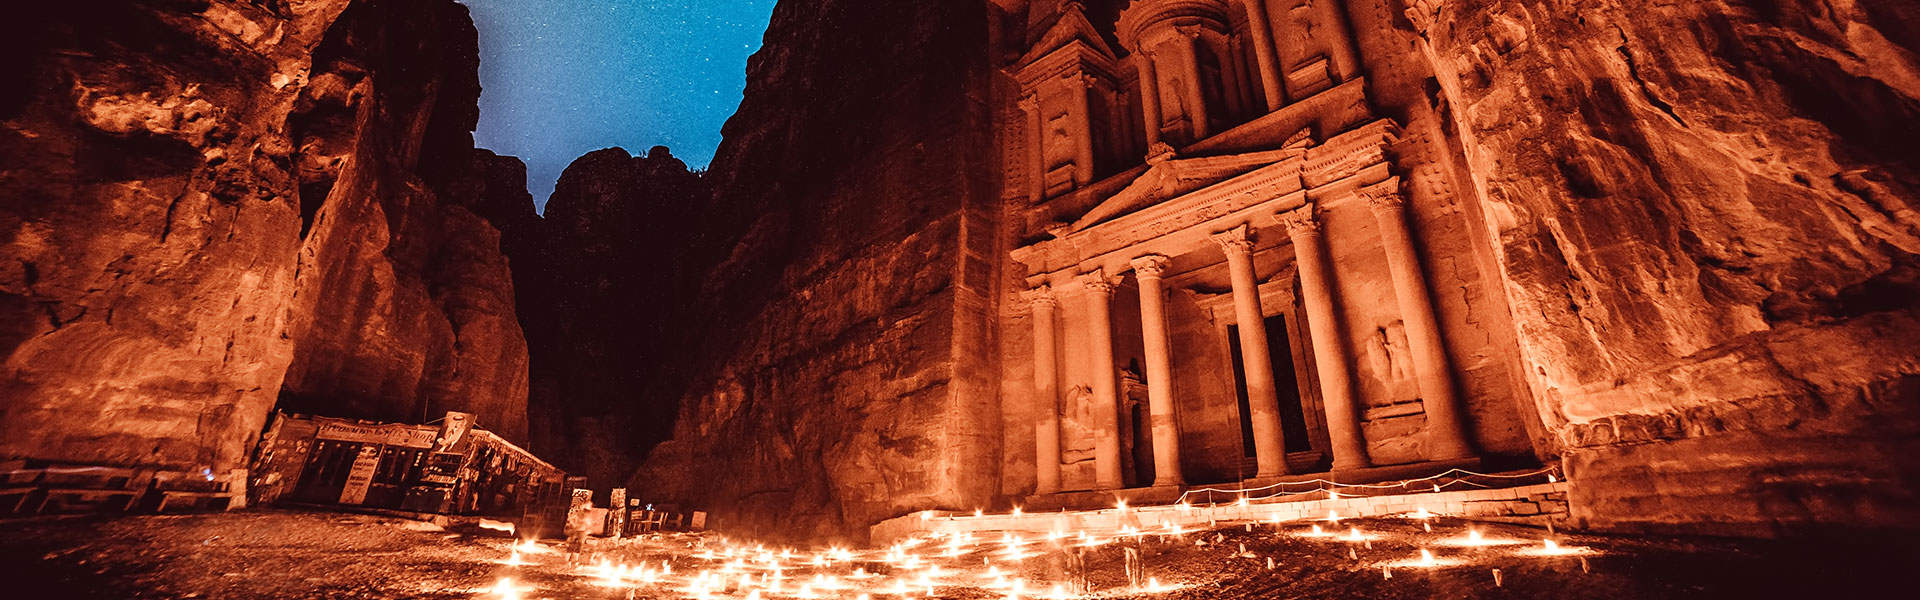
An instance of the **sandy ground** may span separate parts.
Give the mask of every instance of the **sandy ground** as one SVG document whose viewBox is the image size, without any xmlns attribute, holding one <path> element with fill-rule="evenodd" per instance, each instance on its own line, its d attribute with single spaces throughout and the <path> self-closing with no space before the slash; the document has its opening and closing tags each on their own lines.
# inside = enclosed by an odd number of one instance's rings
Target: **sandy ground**
<svg viewBox="0 0 1920 600">
<path fill-rule="evenodd" d="M 1552 536 L 1568 554 L 1543 556 L 1544 529 L 1446 519 L 1352 519 L 1339 522 L 1226 525 L 1212 531 L 1022 540 L 983 536 L 978 539 L 933 539 L 897 548 L 833 551 L 769 549 L 712 535 L 673 535 L 598 544 L 589 565 L 568 565 L 561 544 L 516 545 L 515 539 L 488 531 L 450 532 L 416 522 L 349 514 L 258 510 L 225 514 L 0 521 L 0 598 L 580 598 L 718 598 L 903 598 L 926 598 L 929 584 L 937 598 L 1007 598 L 1018 584 L 1021 598 L 1068 597 L 1083 576 L 1091 597 L 1208 599 L 1299 598 L 1920 598 L 1920 544 L 1796 543 L 1632 537 Z M 1130 548 L 1143 566 L 1142 589 L 1132 585 L 1127 566 Z M 1069 553 L 1083 555 L 1084 570 L 1069 569 Z M 1433 554 L 1433 563 L 1422 562 L 1422 548 Z M 1474 530 L 1483 545 L 1469 545 Z"/>
</svg>

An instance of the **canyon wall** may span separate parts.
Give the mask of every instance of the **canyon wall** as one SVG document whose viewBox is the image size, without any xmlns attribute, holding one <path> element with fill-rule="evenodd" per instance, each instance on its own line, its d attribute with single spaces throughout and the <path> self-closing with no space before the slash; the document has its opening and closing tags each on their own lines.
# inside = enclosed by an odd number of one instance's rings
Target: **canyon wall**
<svg viewBox="0 0 1920 600">
<path fill-rule="evenodd" d="M 839 535 L 862 537 L 868 524 L 916 509 L 982 507 L 997 488 L 997 402 L 988 325 L 998 264 L 987 88 L 987 19 L 984 5 L 975 1 L 893 2 L 785 0 L 776 7 L 763 49 L 749 61 L 746 99 L 730 123 L 709 175 L 714 187 L 713 223 L 704 235 L 729 241 L 724 256 L 692 300 L 703 308 L 679 352 L 695 355 L 672 440 L 657 446 L 629 485 L 641 497 L 682 502 L 709 510 L 730 530 L 793 538 Z"/>
<path fill-rule="evenodd" d="M 645 450 L 670 436 L 680 394 L 684 393 L 685 339 L 697 333 L 688 328 L 690 312 L 698 305 L 700 276 L 714 261 L 715 245 L 698 236 L 713 215 L 711 197 L 704 181 L 662 146 L 638 157 L 619 147 L 595 151 L 576 159 L 562 175 L 542 217 L 534 216 L 531 198 L 525 200 L 513 224 L 503 228 L 532 359 L 529 409 L 536 418 L 533 440 L 562 468 L 588 477 L 595 488 L 617 487 L 633 472 Z"/>
<path fill-rule="evenodd" d="M 1913 527 L 1920 519 L 1920 293 L 1920 179 L 1920 59 L 1920 10 L 1908 2 L 1433 1 L 1409 1 L 1403 26 L 1422 35 L 1464 150 L 1512 310 L 1525 368 L 1541 418 L 1563 447 L 1576 517 L 1592 527 L 1760 535 L 1790 534 L 1808 529 Z"/>
<path fill-rule="evenodd" d="M 24 7 L 0 32 L 8 58 L 0 79 L 0 323 L 0 457 L 228 471 L 245 467 L 251 444 L 277 400 L 286 408 L 339 416 L 409 420 L 451 409 L 477 411 L 482 425 L 516 438 L 524 435 L 525 352 L 496 228 L 466 207 L 482 201 L 457 184 L 491 164 L 471 148 L 477 94 L 475 34 L 463 8 L 450 0 L 407 2 L 80 1 Z"/>
</svg>

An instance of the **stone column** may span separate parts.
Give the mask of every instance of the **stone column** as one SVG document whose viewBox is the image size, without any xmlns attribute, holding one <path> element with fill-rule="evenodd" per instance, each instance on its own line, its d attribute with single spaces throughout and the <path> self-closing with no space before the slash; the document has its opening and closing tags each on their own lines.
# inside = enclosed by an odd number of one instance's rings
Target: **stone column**
<svg viewBox="0 0 1920 600">
<path fill-rule="evenodd" d="M 1256 477 L 1276 477 L 1289 473 L 1278 401 L 1264 314 L 1252 261 L 1253 242 L 1248 238 L 1248 227 L 1244 226 L 1214 234 L 1213 238 L 1221 247 L 1226 256 L 1229 268 L 1242 361 L 1250 412 L 1250 423 L 1254 438 L 1257 467 Z"/>
<path fill-rule="evenodd" d="M 1074 174 L 1077 188 L 1094 182 L 1095 164 L 1091 116 L 1092 104 L 1090 100 L 1089 89 L 1095 84 L 1093 79 L 1083 74 L 1068 78 L 1067 83 L 1072 89 L 1076 109 L 1073 121 L 1076 128 L 1075 165 Z"/>
<path fill-rule="evenodd" d="M 1271 25 L 1266 9 L 1265 0 L 1243 0 L 1248 14 L 1249 28 L 1254 46 L 1255 56 L 1269 113 L 1284 106 L 1286 102 L 1283 76 L 1276 53 Z"/>
<path fill-rule="evenodd" d="M 1165 256 L 1149 255 L 1131 260 L 1139 285 L 1144 347 L 1145 370 L 1151 420 L 1155 472 L 1154 487 L 1175 486 L 1185 483 L 1180 466 L 1178 413 L 1174 398 L 1171 377 L 1171 348 L 1161 279 L 1170 261 Z"/>
<path fill-rule="evenodd" d="M 1328 41 L 1329 59 L 1338 84 L 1358 77 L 1361 68 L 1350 27 L 1348 25 L 1343 2 L 1315 2 L 1314 4 L 1320 14 L 1320 26 L 1318 30 L 1331 32 L 1332 38 Z"/>
<path fill-rule="evenodd" d="M 1157 72 L 1152 54 L 1143 45 L 1136 48 L 1134 54 L 1141 91 L 1142 112 L 1145 123 L 1146 146 L 1150 151 L 1162 142 L 1161 126 L 1164 120 L 1161 110 Z"/>
<path fill-rule="evenodd" d="M 1119 419 L 1120 403 L 1118 399 L 1111 326 L 1110 300 L 1116 285 L 1100 269 L 1078 277 L 1085 289 L 1091 362 L 1091 390 L 1098 419 L 1099 436 L 1095 443 L 1096 482 L 1098 489 L 1117 489 L 1124 486 L 1121 458 Z"/>
<path fill-rule="evenodd" d="M 1185 75 L 1182 79 L 1184 83 L 1182 93 L 1187 97 L 1186 108 L 1189 120 L 1193 125 L 1191 141 L 1200 141 L 1211 134 L 1206 98 L 1202 84 L 1200 67 L 1198 61 L 1196 44 L 1200 43 L 1197 29 L 1183 27 L 1175 31 L 1186 40 L 1178 44 L 1180 50 L 1178 58 Z"/>
<path fill-rule="evenodd" d="M 1431 460 L 1466 458 L 1474 455 L 1467 440 L 1462 408 L 1454 390 L 1450 367 L 1419 260 L 1407 222 L 1403 195 L 1396 190 L 1396 181 L 1382 187 L 1362 192 L 1377 220 L 1413 361 L 1414 370 L 1423 401 L 1427 426 L 1426 455 Z"/>
<path fill-rule="evenodd" d="M 1032 312 L 1034 351 L 1034 389 L 1036 401 L 1040 409 L 1035 427 L 1036 443 L 1036 494 L 1048 494 L 1060 491 L 1060 435 L 1056 331 L 1056 312 L 1057 302 L 1048 286 L 1044 285 L 1027 293 Z"/>
<path fill-rule="evenodd" d="M 1223 87 L 1223 100 L 1231 122 L 1250 112 L 1242 102 L 1242 81 L 1234 65 L 1234 55 L 1232 43 L 1223 37 L 1205 36 L 1209 47 L 1218 59 Z"/>
<path fill-rule="evenodd" d="M 1318 223 L 1311 206 L 1278 216 L 1287 229 L 1295 249 L 1303 303 L 1308 311 L 1308 322 L 1333 454 L 1333 469 L 1337 471 L 1371 467 L 1365 442 L 1361 432 L 1347 357 L 1347 348 L 1337 316 L 1334 290 L 1330 275 L 1328 257 L 1323 245 Z"/>
<path fill-rule="evenodd" d="M 1037 94 L 1028 93 L 1019 100 L 1019 107 L 1028 114 L 1029 144 L 1028 156 L 1029 164 L 1028 194 L 1030 203 L 1037 204 L 1045 199 L 1045 178 L 1044 149 L 1045 135 L 1042 129 L 1044 125 Z"/>
</svg>

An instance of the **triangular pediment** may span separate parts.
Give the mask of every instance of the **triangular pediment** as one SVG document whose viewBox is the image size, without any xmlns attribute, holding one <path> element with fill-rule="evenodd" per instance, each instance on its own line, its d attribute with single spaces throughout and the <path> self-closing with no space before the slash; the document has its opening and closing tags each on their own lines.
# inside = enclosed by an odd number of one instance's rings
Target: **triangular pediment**
<svg viewBox="0 0 1920 600">
<path fill-rule="evenodd" d="M 1095 53 L 1109 60 L 1114 60 L 1116 55 L 1103 37 L 1087 18 L 1078 4 L 1069 4 L 1050 28 L 1032 46 L 1019 62 L 1021 66 L 1029 65 L 1060 49 L 1076 43 L 1082 43 Z"/>
<path fill-rule="evenodd" d="M 1303 153 L 1302 149 L 1283 149 L 1221 156 L 1165 160 L 1153 165 L 1130 184 L 1093 208 L 1069 227 L 1070 231 L 1079 231 L 1162 202 L 1201 190 Z"/>
</svg>

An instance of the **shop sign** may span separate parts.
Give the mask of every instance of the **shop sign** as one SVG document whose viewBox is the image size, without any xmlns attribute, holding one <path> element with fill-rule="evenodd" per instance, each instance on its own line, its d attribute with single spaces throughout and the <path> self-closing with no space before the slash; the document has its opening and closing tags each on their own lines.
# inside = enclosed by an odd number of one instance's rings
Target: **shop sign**
<svg viewBox="0 0 1920 600">
<path fill-rule="evenodd" d="M 356 456 L 339 499 L 339 504 L 358 505 L 363 503 L 372 482 L 378 466 L 380 449 L 378 446 L 361 446 Z"/>
<path fill-rule="evenodd" d="M 470 444 L 471 432 L 473 425 L 472 414 L 454 411 L 448 411 L 441 422 L 441 428 L 433 446 L 435 453 L 465 453 Z"/>
<path fill-rule="evenodd" d="M 331 422 L 321 422 L 315 435 L 316 439 L 353 442 L 368 444 L 380 444 L 413 448 L 430 448 L 433 444 L 436 432 L 430 429 L 419 429 L 404 425 L 371 425 Z"/>
</svg>

